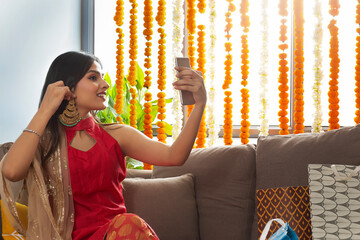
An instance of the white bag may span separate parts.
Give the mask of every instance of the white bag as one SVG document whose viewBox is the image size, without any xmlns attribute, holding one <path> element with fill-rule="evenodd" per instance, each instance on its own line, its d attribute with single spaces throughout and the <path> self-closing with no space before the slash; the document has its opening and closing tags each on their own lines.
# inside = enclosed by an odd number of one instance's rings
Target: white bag
<svg viewBox="0 0 360 240">
<path fill-rule="evenodd" d="M 360 180 L 359 176 L 360 166 L 344 165 L 316 164 L 308 164 L 309 182 L 310 204 L 311 215 L 312 235 L 314 240 L 319 239 L 349 239 L 353 240 L 360 239 Z"/>
</svg>

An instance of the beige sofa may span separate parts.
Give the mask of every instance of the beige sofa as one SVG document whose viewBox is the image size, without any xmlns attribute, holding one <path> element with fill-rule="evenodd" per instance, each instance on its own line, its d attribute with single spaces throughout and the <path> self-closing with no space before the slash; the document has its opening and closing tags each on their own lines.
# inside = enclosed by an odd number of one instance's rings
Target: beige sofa
<svg viewBox="0 0 360 240">
<path fill-rule="evenodd" d="M 256 189 L 261 189 L 292 186 L 308 186 L 307 165 L 311 163 L 330 163 L 360 165 L 360 125 L 353 127 L 344 127 L 340 129 L 317 134 L 308 133 L 295 135 L 259 137 L 256 145 L 226 146 L 193 150 L 187 162 L 182 167 L 155 167 L 152 172 L 129 171 L 128 178 L 124 181 L 124 196 L 129 211 L 137 213 L 149 222 L 157 232 L 160 238 L 164 240 L 170 239 L 233 240 L 241 240 L 258 239 L 257 230 L 256 201 Z M 129 177 L 141 177 L 136 180 Z M 142 179 L 150 176 L 153 179 Z M 189 173 L 193 175 L 183 175 Z M 176 176 L 180 177 L 170 178 Z"/>
<path fill-rule="evenodd" d="M 182 167 L 155 167 L 153 171 L 135 170 L 128 170 L 128 175 L 123 183 L 124 195 L 128 211 L 140 215 L 152 226 L 162 240 L 189 240 L 196 239 L 207 240 L 258 239 L 257 232 L 256 203 L 256 189 L 307 185 L 307 164 L 312 163 L 338 163 L 360 165 L 360 125 L 353 127 L 345 127 L 341 129 L 318 134 L 300 134 L 296 135 L 260 137 L 256 145 L 253 144 L 215 147 L 193 150 L 188 160 Z"/>
</svg>

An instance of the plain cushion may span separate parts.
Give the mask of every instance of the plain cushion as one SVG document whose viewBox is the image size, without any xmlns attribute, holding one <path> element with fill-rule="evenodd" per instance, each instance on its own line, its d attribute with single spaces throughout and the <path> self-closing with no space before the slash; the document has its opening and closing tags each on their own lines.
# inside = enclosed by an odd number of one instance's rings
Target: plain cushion
<svg viewBox="0 0 360 240">
<path fill-rule="evenodd" d="M 158 179 L 126 178 L 123 182 L 123 190 L 126 208 L 128 212 L 137 214 L 145 220 L 154 230 L 160 239 L 165 240 L 182 240 L 186 239 L 193 240 L 199 239 L 198 220 L 194 187 L 194 176 L 190 174 L 182 175 L 182 176 Z"/>
<path fill-rule="evenodd" d="M 292 186 L 303 186 L 308 185 L 308 164 L 341 164 L 360 165 L 360 125 L 352 127 L 344 127 L 340 129 L 319 133 L 309 133 L 293 135 L 259 137 L 257 142 L 256 163 L 256 177 L 257 189 L 261 189 Z"/>
<path fill-rule="evenodd" d="M 195 175 L 195 185 L 199 216 L 199 220 L 200 238 L 206 240 L 225 239 L 227 240 L 250 239 L 252 222 L 255 211 L 255 146 L 251 144 L 246 145 L 239 145 L 212 147 L 200 149 L 193 149 L 187 161 L 183 166 L 177 167 L 154 167 L 153 174 L 155 178 L 162 177 L 176 176 L 186 173 L 191 173 Z"/>
</svg>

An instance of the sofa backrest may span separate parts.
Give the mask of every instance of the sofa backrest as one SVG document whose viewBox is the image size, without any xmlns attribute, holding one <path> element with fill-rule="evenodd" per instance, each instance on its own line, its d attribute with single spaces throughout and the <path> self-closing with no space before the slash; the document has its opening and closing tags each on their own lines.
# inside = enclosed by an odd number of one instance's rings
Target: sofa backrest
<svg viewBox="0 0 360 240">
<path fill-rule="evenodd" d="M 205 240 L 225 239 L 227 240 L 250 239 L 252 223 L 255 211 L 255 146 L 251 144 L 246 145 L 240 145 L 213 147 L 200 149 L 193 149 L 187 161 L 183 166 L 177 167 L 154 167 L 153 174 L 154 178 L 159 178 L 177 176 L 187 173 L 192 173 L 195 177 L 195 183 L 196 199 L 198 208 L 200 237 Z"/>
<path fill-rule="evenodd" d="M 256 154 L 256 188 L 260 189 L 281 187 L 294 186 L 299 186 L 308 185 L 308 164 L 341 164 L 360 165 L 360 125 L 352 127 L 344 127 L 340 129 L 319 133 L 309 133 L 281 136 L 267 136 L 258 138 Z"/>
</svg>

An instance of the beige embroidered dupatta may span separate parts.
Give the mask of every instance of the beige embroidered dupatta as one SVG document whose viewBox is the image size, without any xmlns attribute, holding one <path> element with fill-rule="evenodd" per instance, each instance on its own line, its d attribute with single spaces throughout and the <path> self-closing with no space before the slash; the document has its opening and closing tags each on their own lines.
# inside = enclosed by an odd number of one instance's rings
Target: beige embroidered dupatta
<svg viewBox="0 0 360 240">
<path fill-rule="evenodd" d="M 45 169 L 41 165 L 41 156 L 39 147 L 36 153 L 24 183 L 27 187 L 22 189 L 28 192 L 28 226 L 23 226 L 20 221 L 19 216 L 16 210 L 15 205 L 16 196 L 12 192 L 9 181 L 2 175 L 2 171 L 0 171 L 0 193 L 3 200 L 4 211 L 11 224 L 17 231 L 25 236 L 29 240 L 36 239 L 67 240 L 71 239 L 71 237 L 74 221 L 74 210 L 69 169 L 68 170 L 67 148 L 65 134 L 63 131 L 62 134 L 60 146 L 46 164 Z M 50 139 L 50 134 L 48 131 L 41 139 L 42 142 L 48 143 Z M 2 167 L 2 160 L 0 164 L 0 170 Z"/>
</svg>

